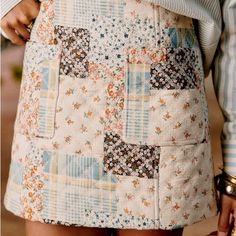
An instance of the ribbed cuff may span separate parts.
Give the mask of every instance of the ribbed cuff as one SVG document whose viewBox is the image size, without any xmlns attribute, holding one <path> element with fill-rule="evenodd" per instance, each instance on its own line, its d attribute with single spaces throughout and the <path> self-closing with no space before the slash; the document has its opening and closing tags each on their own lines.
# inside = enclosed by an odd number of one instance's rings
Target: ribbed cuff
<svg viewBox="0 0 236 236">
<path fill-rule="evenodd" d="M 1 9 L 0 18 L 2 18 L 4 16 L 14 7 L 20 2 L 22 1 L 20 0 L 2 0 L 1 3 Z"/>
<path fill-rule="evenodd" d="M 230 174 L 231 175 L 236 176 L 236 140 L 225 140 L 222 142 L 222 146 L 223 162 L 223 167 L 226 173 Z"/>
</svg>

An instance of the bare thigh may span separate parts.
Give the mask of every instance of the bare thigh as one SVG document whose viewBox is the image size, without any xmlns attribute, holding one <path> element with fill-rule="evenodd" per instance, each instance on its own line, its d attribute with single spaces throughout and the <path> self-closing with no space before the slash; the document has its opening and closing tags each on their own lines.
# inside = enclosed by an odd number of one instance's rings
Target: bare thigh
<svg viewBox="0 0 236 236">
<path fill-rule="evenodd" d="M 172 231 L 162 230 L 144 230 L 124 229 L 117 229 L 116 231 L 116 235 L 114 236 L 182 236 L 183 232 L 183 228 L 179 229 L 173 230 Z"/>
<path fill-rule="evenodd" d="M 58 225 L 46 224 L 34 221 L 25 220 L 25 224 L 26 232 L 26 236 L 77 236 L 81 236 L 79 235 L 86 236 L 110 236 L 111 234 L 111 229 L 107 228 L 100 228 L 80 227 L 74 227 Z"/>
</svg>

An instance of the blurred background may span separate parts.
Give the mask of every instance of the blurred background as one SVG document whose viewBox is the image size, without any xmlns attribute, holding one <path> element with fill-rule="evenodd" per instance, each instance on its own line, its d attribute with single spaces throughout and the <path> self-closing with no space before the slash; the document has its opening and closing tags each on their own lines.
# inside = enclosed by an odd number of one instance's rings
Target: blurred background
<svg viewBox="0 0 236 236">
<path fill-rule="evenodd" d="M 24 50 L 24 46 L 14 46 L 2 37 L 1 38 L 1 98 L 1 122 L 2 120 L 1 131 L 1 173 L 1 212 L 2 228 L 1 226 L 2 236 L 24 236 L 24 220 L 7 211 L 2 204 L 5 191 L 8 174 L 11 155 L 11 147 L 13 135 L 13 127 L 16 114 L 20 85 Z M 215 173 L 219 173 L 219 168 L 222 164 L 220 137 L 221 130 L 223 121 L 223 117 L 217 102 L 215 95 L 211 78 L 210 77 L 206 79 L 206 87 L 208 99 L 210 126 L 212 141 L 212 148 L 213 152 Z M 213 231 L 216 231 L 218 217 L 214 217 L 209 219 L 193 225 L 193 226 L 185 228 L 184 232 L 184 236 L 203 236 L 207 235 Z"/>
</svg>

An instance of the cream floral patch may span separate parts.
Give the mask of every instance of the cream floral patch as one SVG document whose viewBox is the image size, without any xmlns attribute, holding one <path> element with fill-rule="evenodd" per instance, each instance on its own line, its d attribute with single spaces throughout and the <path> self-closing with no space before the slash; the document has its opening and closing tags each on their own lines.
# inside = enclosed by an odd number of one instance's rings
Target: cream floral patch
<svg viewBox="0 0 236 236">
<path fill-rule="evenodd" d="M 174 146 L 165 146 L 161 147 L 159 171 L 159 194 L 160 200 L 159 204 L 160 210 L 160 226 L 163 228 L 170 229 L 179 226 L 183 226 L 191 224 L 217 214 L 216 199 L 216 194 L 214 186 L 214 173 L 211 152 L 211 146 L 206 142 L 195 144 L 196 145 Z"/>
<path fill-rule="evenodd" d="M 117 176 L 117 188 L 116 192 L 118 200 L 117 207 L 119 213 L 125 214 L 130 216 L 148 218 L 155 219 L 155 215 L 158 215 L 159 209 L 157 208 L 158 200 L 158 196 L 156 195 L 157 189 L 158 184 L 157 179 L 150 179 L 135 177 L 132 176 L 128 178 L 124 176 Z"/>
<path fill-rule="evenodd" d="M 201 93 L 196 89 L 182 89 L 167 90 L 161 89 L 159 90 L 151 90 L 151 93 L 149 107 L 149 114 L 151 122 L 150 122 L 148 131 L 149 135 L 148 140 L 148 144 L 155 145 L 171 145 L 195 143 L 200 142 L 204 139 L 205 135 L 205 126 L 204 111 L 202 107 Z"/>
</svg>

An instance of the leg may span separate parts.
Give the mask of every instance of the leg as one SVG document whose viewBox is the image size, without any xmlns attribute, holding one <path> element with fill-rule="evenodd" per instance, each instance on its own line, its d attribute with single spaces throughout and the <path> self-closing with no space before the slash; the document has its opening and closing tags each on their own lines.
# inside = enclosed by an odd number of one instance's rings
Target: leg
<svg viewBox="0 0 236 236">
<path fill-rule="evenodd" d="M 41 235 L 48 236 L 77 236 L 81 235 L 86 236 L 109 236 L 111 235 L 110 230 L 109 228 L 100 228 L 80 227 L 74 227 L 58 225 L 46 224 L 34 221 L 32 221 L 26 220 L 25 224 L 26 232 L 26 236 L 43 236 Z"/>
<path fill-rule="evenodd" d="M 182 236 L 183 232 L 183 228 L 179 229 L 173 230 L 172 231 L 162 230 L 144 230 L 124 229 L 117 229 L 116 231 L 116 235 L 114 236 Z"/>
</svg>

